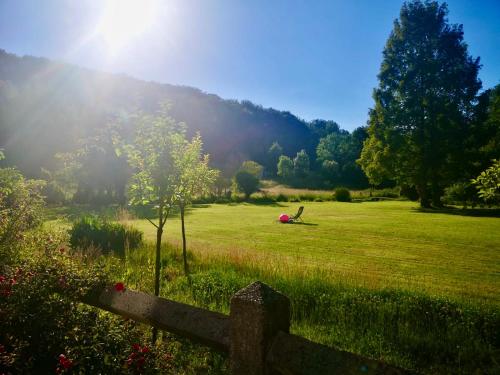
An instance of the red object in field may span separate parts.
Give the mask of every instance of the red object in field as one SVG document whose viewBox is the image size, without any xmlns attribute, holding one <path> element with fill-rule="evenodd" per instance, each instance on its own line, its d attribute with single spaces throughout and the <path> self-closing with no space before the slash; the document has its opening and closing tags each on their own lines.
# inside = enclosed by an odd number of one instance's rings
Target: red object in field
<svg viewBox="0 0 500 375">
<path fill-rule="evenodd" d="M 280 222 L 283 223 L 287 223 L 289 220 L 289 216 L 286 214 L 281 214 L 279 217 Z"/>
</svg>

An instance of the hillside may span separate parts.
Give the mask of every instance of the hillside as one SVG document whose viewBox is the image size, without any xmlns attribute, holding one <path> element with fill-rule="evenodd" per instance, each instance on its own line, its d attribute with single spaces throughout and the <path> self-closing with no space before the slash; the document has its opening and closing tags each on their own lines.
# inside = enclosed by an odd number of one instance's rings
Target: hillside
<svg viewBox="0 0 500 375">
<path fill-rule="evenodd" d="M 213 165 L 230 175 L 243 160 L 252 159 L 264 164 L 268 148 L 275 141 L 279 142 L 287 155 L 294 156 L 296 152 L 303 148 L 312 156 L 319 136 L 312 132 L 306 122 L 287 112 L 264 108 L 247 101 L 224 100 L 216 95 L 205 93 L 195 88 L 147 82 L 125 76 L 98 72 L 71 65 L 29 56 L 20 57 L 0 50 L 0 148 L 5 149 L 9 164 L 14 164 L 29 176 L 38 176 L 42 167 L 50 169 L 54 163 L 53 155 L 58 152 L 71 151 L 75 148 L 79 139 L 91 135 L 118 114 L 129 113 L 139 110 L 146 112 L 156 111 L 160 102 L 168 101 L 171 105 L 171 116 L 187 124 L 189 135 L 199 131 L 203 138 L 206 152 L 211 155 Z"/>
</svg>

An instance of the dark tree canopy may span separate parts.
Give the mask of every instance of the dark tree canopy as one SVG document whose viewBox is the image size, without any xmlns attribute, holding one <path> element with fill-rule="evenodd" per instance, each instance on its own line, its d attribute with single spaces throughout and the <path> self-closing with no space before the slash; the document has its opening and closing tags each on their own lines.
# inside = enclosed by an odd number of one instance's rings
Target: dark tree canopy
<svg viewBox="0 0 500 375">
<path fill-rule="evenodd" d="M 443 189 L 463 174 L 464 155 L 463 151 L 471 126 L 478 91 L 482 86 L 478 78 L 479 58 L 475 59 L 468 54 L 467 45 L 464 41 L 462 25 L 450 25 L 447 19 L 447 6 L 434 1 L 413 1 L 404 3 L 383 52 L 383 60 L 378 78 L 379 86 L 374 91 L 375 106 L 370 115 L 369 139 L 365 144 L 361 164 L 364 170 L 373 174 L 374 170 L 382 171 L 401 184 L 412 185 L 418 189 L 422 206 L 428 206 L 431 201 L 438 206 Z"/>
</svg>

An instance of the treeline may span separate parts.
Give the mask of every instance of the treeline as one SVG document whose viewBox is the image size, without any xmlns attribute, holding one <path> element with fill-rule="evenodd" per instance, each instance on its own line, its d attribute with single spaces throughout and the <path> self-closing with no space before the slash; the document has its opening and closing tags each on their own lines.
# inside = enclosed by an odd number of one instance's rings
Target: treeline
<svg viewBox="0 0 500 375">
<path fill-rule="evenodd" d="M 74 182 L 75 201 L 124 201 L 125 184 L 131 174 L 122 156 L 116 155 L 112 141 L 116 135 L 127 140 L 133 132 L 131 118 L 139 113 L 156 114 L 164 103 L 169 103 L 169 115 L 177 121 L 186 123 L 188 136 L 192 137 L 199 132 L 204 140 L 204 152 L 210 154 L 212 166 L 221 170 L 222 178 L 231 179 L 245 160 L 252 160 L 264 166 L 263 177 L 277 177 L 277 165 L 281 155 L 294 159 L 299 155 L 307 154 L 307 163 L 295 169 L 296 173 L 282 178 L 291 184 L 315 187 L 330 187 L 337 185 L 364 187 L 367 182 L 360 168 L 355 162 L 359 155 L 366 132 L 360 129 L 351 134 L 332 121 L 316 120 L 308 123 L 289 113 L 259 106 L 249 101 L 224 100 L 215 95 L 207 94 L 193 88 L 146 82 L 119 75 L 106 74 L 34 57 L 19 57 L 0 50 L 0 146 L 8 157 L 3 163 L 16 166 L 28 177 L 47 179 L 56 194 L 56 182 L 69 177 L 61 171 L 68 166 L 69 157 L 81 167 L 72 177 Z"/>
</svg>

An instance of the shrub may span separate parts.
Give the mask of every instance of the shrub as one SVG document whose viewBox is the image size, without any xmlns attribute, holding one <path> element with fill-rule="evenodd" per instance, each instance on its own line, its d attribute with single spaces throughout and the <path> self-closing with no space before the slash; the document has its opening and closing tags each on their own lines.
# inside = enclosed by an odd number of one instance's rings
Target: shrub
<svg viewBox="0 0 500 375">
<path fill-rule="evenodd" d="M 19 171 L 13 168 L 0 168 L 0 262 L 7 262 L 16 257 L 17 251 L 20 247 L 25 232 L 38 226 L 41 222 L 42 210 L 44 202 L 41 193 L 43 186 L 43 181 L 25 179 Z"/>
<path fill-rule="evenodd" d="M 258 190 L 259 183 L 259 179 L 250 172 L 243 170 L 239 170 L 236 174 L 234 178 L 237 186 L 239 190 L 245 194 L 245 198 L 248 199 L 250 195 Z"/>
<path fill-rule="evenodd" d="M 350 192 L 347 188 L 340 187 L 336 189 L 335 190 L 335 199 L 339 202 L 351 202 L 352 200 Z"/>
<path fill-rule="evenodd" d="M 476 179 L 471 180 L 472 184 L 474 184 L 477 188 L 479 197 L 487 203 L 500 204 L 500 160 L 493 160 L 493 164 L 479 175 Z"/>
<path fill-rule="evenodd" d="M 78 248 L 97 247 L 104 253 L 114 252 L 120 256 L 124 256 L 126 245 L 131 249 L 137 248 L 142 242 L 143 233 L 135 228 L 127 227 L 121 224 L 105 221 L 97 217 L 88 216 L 82 218 L 73 224 L 72 228 L 69 232 L 70 236 L 70 243 L 73 248 Z"/>
<path fill-rule="evenodd" d="M 277 195 L 276 200 L 278 202 L 286 202 L 288 201 L 288 197 L 282 193 L 281 193 Z"/>
<path fill-rule="evenodd" d="M 468 204 L 474 205 L 478 202 L 478 198 L 474 188 L 471 184 L 462 182 L 463 183 L 457 183 L 450 186 L 445 189 L 444 195 L 442 199 L 444 203 L 449 204 L 453 204 L 462 205 L 465 209 Z"/>
</svg>

